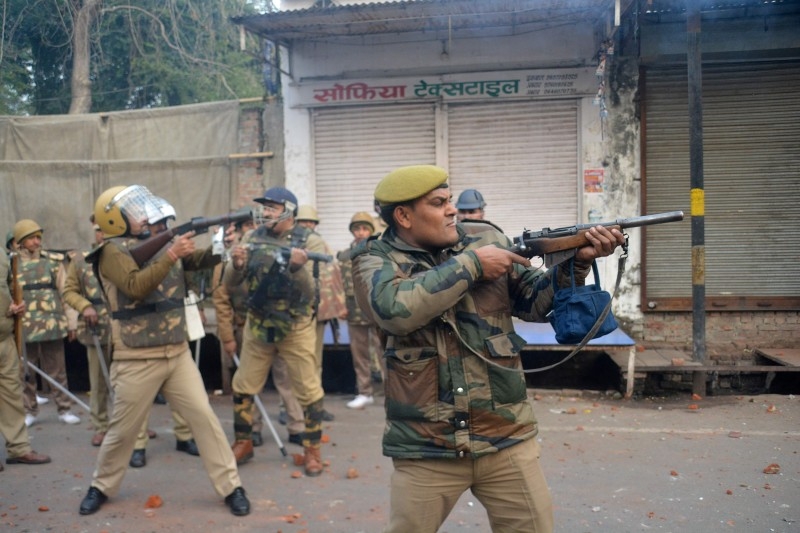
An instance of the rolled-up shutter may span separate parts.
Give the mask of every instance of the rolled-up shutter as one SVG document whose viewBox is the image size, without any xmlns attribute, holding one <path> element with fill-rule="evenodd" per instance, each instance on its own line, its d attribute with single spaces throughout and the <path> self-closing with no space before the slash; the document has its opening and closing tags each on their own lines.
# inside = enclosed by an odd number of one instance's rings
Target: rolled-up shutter
<svg viewBox="0 0 800 533">
<path fill-rule="evenodd" d="M 800 63 L 748 64 L 703 66 L 703 118 L 705 217 L 705 276 L 706 294 L 712 304 L 709 309 L 784 309 L 800 307 L 800 237 L 796 225 L 800 215 Z M 652 68 L 647 71 L 645 99 L 646 204 L 648 213 L 682 209 L 688 214 L 690 200 L 688 91 L 685 66 L 680 68 Z M 692 291 L 691 226 L 686 222 L 648 228 L 646 234 L 645 302 L 654 302 L 659 310 L 684 309 L 690 304 Z"/>
<path fill-rule="evenodd" d="M 375 186 L 388 173 L 399 166 L 435 163 L 435 128 L 433 104 L 323 108 L 313 111 L 314 166 L 316 181 L 317 207 L 321 222 L 319 230 L 334 251 L 345 249 L 353 239 L 348 229 L 350 218 L 357 211 L 373 212 L 373 197 Z"/>
<path fill-rule="evenodd" d="M 447 110 L 450 183 L 455 201 L 463 189 L 474 188 L 480 191 L 487 202 L 486 218 L 502 228 L 510 236 L 519 235 L 523 229 L 539 229 L 546 226 L 557 227 L 575 224 L 578 220 L 577 102 L 573 100 L 554 100 L 450 105 Z"/>
</svg>

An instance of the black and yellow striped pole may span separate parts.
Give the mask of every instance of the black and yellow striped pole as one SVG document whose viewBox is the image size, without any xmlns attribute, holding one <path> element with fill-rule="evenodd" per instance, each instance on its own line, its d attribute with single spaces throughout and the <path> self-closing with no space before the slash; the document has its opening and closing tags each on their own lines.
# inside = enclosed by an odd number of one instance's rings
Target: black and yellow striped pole
<svg viewBox="0 0 800 533">
<path fill-rule="evenodd" d="M 687 38 L 688 104 L 690 131 L 689 136 L 691 193 L 691 219 L 693 326 L 692 330 L 693 348 L 693 360 L 705 366 L 706 361 L 705 312 L 705 201 L 703 165 L 703 114 L 702 89 L 701 15 L 700 3 L 693 0 L 687 0 Z M 693 393 L 705 396 L 705 372 L 695 372 L 693 376 Z"/>
</svg>

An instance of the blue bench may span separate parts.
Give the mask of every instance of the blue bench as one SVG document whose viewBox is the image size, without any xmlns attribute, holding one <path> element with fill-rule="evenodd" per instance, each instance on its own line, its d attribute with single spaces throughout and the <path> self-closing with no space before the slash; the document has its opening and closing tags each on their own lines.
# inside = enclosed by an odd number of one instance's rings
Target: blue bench
<svg viewBox="0 0 800 533">
<path fill-rule="evenodd" d="M 618 328 L 611 333 L 603 337 L 591 340 L 583 349 L 611 352 L 626 350 L 626 354 L 616 353 L 612 359 L 617 363 L 626 379 L 626 398 L 633 394 L 635 354 L 636 355 L 635 341 L 623 331 Z M 571 351 L 575 346 L 559 344 L 555 339 L 555 333 L 550 323 L 538 323 L 526 322 L 514 319 L 515 331 L 526 341 L 526 350 L 552 351 Z M 335 351 L 348 349 L 350 341 L 346 321 L 340 321 L 338 343 L 334 341 L 331 325 L 326 326 L 324 334 L 324 345 L 326 350 Z"/>
<path fill-rule="evenodd" d="M 557 349 L 564 350 L 571 349 L 571 345 L 562 345 L 557 343 L 554 331 L 549 323 L 534 323 L 515 320 L 514 323 L 516 331 L 526 342 L 529 349 Z M 619 328 L 604 337 L 591 340 L 587 347 L 625 347 L 635 345 L 635 341 Z M 350 344 L 349 335 L 346 321 L 340 321 L 338 342 L 334 342 L 333 334 L 330 325 L 325 328 L 324 343 L 325 347 L 338 347 Z"/>
</svg>

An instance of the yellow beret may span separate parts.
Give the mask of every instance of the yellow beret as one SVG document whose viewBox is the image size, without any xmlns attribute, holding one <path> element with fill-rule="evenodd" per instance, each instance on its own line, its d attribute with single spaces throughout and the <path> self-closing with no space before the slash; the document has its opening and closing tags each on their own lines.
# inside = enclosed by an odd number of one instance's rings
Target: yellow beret
<svg viewBox="0 0 800 533">
<path fill-rule="evenodd" d="M 374 193 L 375 199 L 383 206 L 409 201 L 421 197 L 445 183 L 448 177 L 447 171 L 434 165 L 416 165 L 398 168 L 387 175 L 378 183 Z"/>
</svg>

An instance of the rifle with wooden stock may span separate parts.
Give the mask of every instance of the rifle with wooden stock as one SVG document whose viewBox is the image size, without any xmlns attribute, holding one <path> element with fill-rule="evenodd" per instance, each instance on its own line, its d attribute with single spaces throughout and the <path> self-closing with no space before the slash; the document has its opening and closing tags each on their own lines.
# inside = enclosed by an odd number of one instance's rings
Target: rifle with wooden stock
<svg viewBox="0 0 800 533">
<path fill-rule="evenodd" d="M 545 228 L 538 231 L 524 230 L 522 236 L 513 238 L 514 245 L 509 250 L 516 254 L 528 258 L 536 256 L 543 258 L 546 267 L 551 267 L 574 257 L 577 249 L 589 243 L 585 235 L 590 228 L 600 226 L 621 231 L 627 228 L 638 227 L 680 221 L 685 217 L 682 211 L 667 212 L 621 219 L 611 221 L 583 224 L 555 229 Z"/>
<path fill-rule="evenodd" d="M 196 217 L 185 223 L 173 228 L 169 228 L 162 232 L 145 240 L 140 244 L 130 249 L 131 255 L 136 263 L 140 267 L 155 255 L 176 236 L 184 234 L 193 231 L 197 234 L 205 233 L 209 227 L 220 225 L 226 225 L 232 223 L 243 222 L 253 218 L 252 212 L 234 212 L 226 215 L 208 218 L 202 217 Z"/>
</svg>

